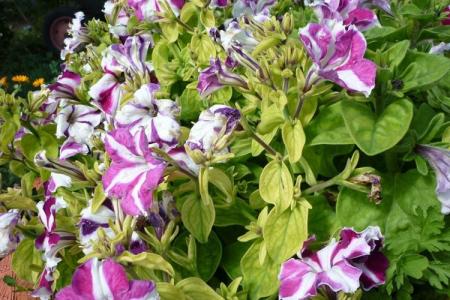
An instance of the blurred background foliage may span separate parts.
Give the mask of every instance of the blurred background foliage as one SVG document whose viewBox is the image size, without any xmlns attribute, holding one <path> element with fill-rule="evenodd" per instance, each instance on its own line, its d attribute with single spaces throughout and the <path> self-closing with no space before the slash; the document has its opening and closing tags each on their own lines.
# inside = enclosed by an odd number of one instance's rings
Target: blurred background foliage
<svg viewBox="0 0 450 300">
<path fill-rule="evenodd" d="M 49 10 L 62 5 L 68 6 L 74 5 L 69 1 L 45 0 L 46 1 L 28 0 L 1 0 L 0 5 L 0 46 L 0 77 L 6 76 L 10 78 L 15 75 L 22 74 L 28 76 L 32 82 L 35 78 L 44 78 L 47 83 L 58 74 L 60 60 L 58 54 L 51 51 L 45 44 L 43 37 L 43 32 L 44 20 Z"/>
</svg>

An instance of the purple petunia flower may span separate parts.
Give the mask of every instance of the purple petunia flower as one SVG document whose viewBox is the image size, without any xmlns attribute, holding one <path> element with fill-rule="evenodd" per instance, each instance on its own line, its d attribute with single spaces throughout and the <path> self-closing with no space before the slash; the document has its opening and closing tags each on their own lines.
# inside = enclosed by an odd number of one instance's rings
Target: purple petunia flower
<svg viewBox="0 0 450 300">
<path fill-rule="evenodd" d="M 80 231 L 80 242 L 83 251 L 86 255 L 91 253 L 93 250 L 92 244 L 99 240 L 98 231 L 102 227 L 107 237 L 113 238 L 115 235 L 114 231 L 110 228 L 109 223 L 110 221 L 114 221 L 115 217 L 115 214 L 110 200 L 106 200 L 97 210 L 94 214 L 92 207 L 92 200 L 90 200 L 88 206 L 81 211 L 80 220 L 78 224 Z"/>
<path fill-rule="evenodd" d="M 125 38 L 128 34 L 128 30 L 127 25 L 129 20 L 129 16 L 126 10 L 119 6 L 120 3 L 109 0 L 105 2 L 104 7 L 102 11 L 105 15 L 105 19 L 108 21 L 109 32 L 116 36 L 121 38 Z"/>
<path fill-rule="evenodd" d="M 85 16 L 83 12 L 79 11 L 79 12 L 75 13 L 75 18 L 73 18 L 71 23 L 67 32 L 69 36 L 64 41 L 65 46 L 62 50 L 60 55 L 62 60 L 65 60 L 66 56 L 70 54 L 74 53 L 80 50 L 83 46 L 91 41 L 88 29 L 82 25 Z"/>
<path fill-rule="evenodd" d="M 229 135 L 231 135 L 239 123 L 240 117 L 241 116 L 239 110 L 223 105 L 214 105 L 200 114 L 199 119 L 192 127 L 186 143 L 190 150 L 198 150 L 204 153 L 218 153 L 223 154 L 228 153 L 228 149 L 226 149 L 226 141 Z"/>
<path fill-rule="evenodd" d="M 306 4 L 312 7 L 321 23 L 325 23 L 329 20 L 343 22 L 344 25 L 355 25 L 359 30 L 364 31 L 379 25 L 378 19 L 375 13 L 371 10 L 363 6 L 360 0 L 314 0 Z"/>
<path fill-rule="evenodd" d="M 131 134 L 134 134 L 142 128 L 144 128 L 149 143 L 156 143 L 160 147 L 166 145 L 171 146 L 177 144 L 180 133 L 180 126 L 175 118 L 180 112 L 179 106 L 174 101 L 167 99 L 155 99 L 155 92 L 159 89 L 159 85 L 150 83 L 143 86 L 134 93 L 134 97 L 123 106 L 117 113 L 115 119 L 116 127 L 120 128 L 129 127 Z"/>
<path fill-rule="evenodd" d="M 441 203 L 441 212 L 444 214 L 450 214 L 450 151 L 440 148 L 423 145 L 417 145 L 416 151 L 426 159 L 430 164 L 435 171 L 437 184 L 436 185 L 436 193 L 437 197 Z"/>
<path fill-rule="evenodd" d="M 68 105 L 60 110 L 56 118 L 57 129 L 56 130 L 56 136 L 59 138 L 64 137 L 68 137 L 61 148 L 60 155 L 60 159 L 65 159 L 77 154 L 80 153 L 86 154 L 89 150 L 88 145 L 92 144 L 90 141 L 94 131 L 95 127 L 99 125 L 102 120 L 102 114 L 95 108 L 83 105 Z"/>
<path fill-rule="evenodd" d="M 20 215 L 18 209 L 12 209 L 7 212 L 0 214 L 0 259 L 6 256 L 10 253 L 15 250 L 16 247 L 20 240 L 20 236 L 14 232 L 15 227 L 19 221 Z"/>
<path fill-rule="evenodd" d="M 152 281 L 134 280 L 128 280 L 127 275 L 123 267 L 112 259 L 106 259 L 100 262 L 97 258 L 93 258 L 78 267 L 73 276 L 72 284 L 64 288 L 56 294 L 56 300 L 99 300 L 103 299 L 126 300 L 130 299 L 141 300 L 160 300 L 159 296 L 156 290 L 156 286 Z"/>
<path fill-rule="evenodd" d="M 205 97 L 218 90 L 226 86 L 235 86 L 240 87 L 247 88 L 246 82 L 238 75 L 227 70 L 227 69 L 222 63 L 219 59 L 211 59 L 209 67 L 201 71 L 198 82 L 197 89 L 202 97 Z"/>
<path fill-rule="evenodd" d="M 249 16 L 254 18 L 258 22 L 263 22 L 269 19 L 271 15 L 270 14 L 270 8 L 276 4 L 276 0 L 238 0 L 234 2 L 232 12 L 234 18 L 239 18 L 243 16 Z"/>
<path fill-rule="evenodd" d="M 73 100 L 77 101 L 78 99 L 76 95 L 76 91 L 79 86 L 81 82 L 81 76 L 78 74 L 69 70 L 65 69 L 58 77 L 55 83 L 49 85 L 50 92 L 49 99 L 50 104 L 55 102 L 58 103 L 62 100 Z"/>
<path fill-rule="evenodd" d="M 366 50 L 366 42 L 364 36 L 353 26 L 346 27 L 338 22 L 331 22 L 329 26 L 313 23 L 308 25 L 300 31 L 300 38 L 313 62 L 313 65 L 309 71 L 307 77 L 306 90 L 310 88 L 312 84 L 320 78 L 331 81 L 351 91 L 355 91 L 362 92 L 367 98 L 375 86 L 376 66 L 371 60 L 364 59 L 364 55 Z"/>
<path fill-rule="evenodd" d="M 346 293 L 353 293 L 359 288 L 361 283 L 364 289 L 368 290 L 373 287 L 383 284 L 385 280 L 385 273 L 388 266 L 387 258 L 379 251 L 382 246 L 383 238 L 378 227 L 369 227 L 360 233 L 348 228 L 344 228 L 341 232 L 341 239 L 337 241 L 333 239 L 327 246 L 317 252 L 309 251 L 306 242 L 299 259 L 290 259 L 283 264 L 280 271 L 279 278 L 281 282 L 279 295 L 281 299 L 289 299 L 293 300 L 304 299 L 317 295 L 317 289 L 325 285 L 335 292 L 342 291 Z"/>
<path fill-rule="evenodd" d="M 165 163 L 155 158 L 149 147 L 149 144 L 143 128 L 132 136 L 128 128 L 119 128 L 107 134 L 105 140 L 105 148 L 112 161 L 111 165 L 106 171 L 102 179 L 106 194 L 110 197 L 115 197 L 121 200 L 121 205 L 125 213 L 131 215 L 146 215 L 153 202 L 153 191 L 161 182 L 163 173 L 165 169 Z"/>
<path fill-rule="evenodd" d="M 159 13 L 160 14 L 164 12 L 164 8 L 158 0 L 128 0 L 128 4 L 135 12 L 136 17 L 141 21 L 145 21 L 152 22 L 156 21 L 159 17 Z M 184 5 L 185 1 L 183 0 L 169 0 L 168 3 L 173 13 L 178 16 L 180 12 Z"/>
</svg>

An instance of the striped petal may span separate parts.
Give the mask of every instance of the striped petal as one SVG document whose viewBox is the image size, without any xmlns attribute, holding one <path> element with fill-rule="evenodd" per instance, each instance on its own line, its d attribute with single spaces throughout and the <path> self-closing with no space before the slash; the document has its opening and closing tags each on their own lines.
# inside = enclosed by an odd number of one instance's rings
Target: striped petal
<svg viewBox="0 0 450 300">
<path fill-rule="evenodd" d="M 93 249 L 92 244 L 98 240 L 98 229 L 102 228 L 107 236 L 113 238 L 115 235 L 114 231 L 109 227 L 110 221 L 114 221 L 115 215 L 112 206 L 111 202 L 107 200 L 94 212 L 92 208 L 92 199 L 88 206 L 81 211 L 80 221 L 78 225 L 80 229 L 80 244 L 82 245 L 83 251 L 86 255 L 87 254 L 91 253 Z"/>
<path fill-rule="evenodd" d="M 110 47 L 110 54 L 116 59 L 119 64 L 123 66 L 127 73 L 134 75 L 139 74 L 147 74 L 152 70 L 151 66 L 147 62 L 147 55 L 149 48 L 153 46 L 154 42 L 152 36 L 148 34 L 142 34 L 144 35 L 131 36 L 127 38 L 124 44 L 115 44 Z"/>
<path fill-rule="evenodd" d="M 89 153 L 89 149 L 87 145 L 82 143 L 78 143 L 74 140 L 72 138 L 68 138 L 61 146 L 60 150 L 60 154 L 59 158 L 62 160 L 69 158 L 78 154 L 87 154 Z"/>
<path fill-rule="evenodd" d="M 142 281 L 128 280 L 125 270 L 122 266 L 111 259 L 100 261 L 95 257 L 78 267 L 74 274 L 71 285 L 63 289 L 55 295 L 57 300 L 67 300 L 71 299 L 78 300 L 84 299 L 91 300 L 97 300 L 110 299 L 117 300 L 136 299 L 159 300 L 159 295 L 157 294 L 155 284 L 151 281 Z"/>
<path fill-rule="evenodd" d="M 310 266 L 300 260 L 294 259 L 290 259 L 282 264 L 279 276 L 280 283 L 279 298 L 285 300 L 293 300 L 304 299 L 317 295 L 317 284 L 318 276 Z"/>
<path fill-rule="evenodd" d="M 106 114 L 110 116 L 114 114 L 117 108 L 121 98 L 122 94 L 122 89 L 120 84 L 117 79 L 113 74 L 109 73 L 105 73 L 99 81 L 92 86 L 89 91 L 89 96 L 92 97 L 94 104 Z"/>
<path fill-rule="evenodd" d="M 347 27 L 337 22 L 332 22 L 328 25 L 316 24 L 310 24 L 300 31 L 300 38 L 305 46 L 314 63 L 312 70 L 317 71 L 318 75 L 324 79 L 329 80 L 351 91 L 362 92 L 367 98 L 375 86 L 376 66 L 373 62 L 363 58 L 366 50 L 366 42 L 364 36 L 352 25 Z"/>
<path fill-rule="evenodd" d="M 153 190 L 157 187 L 161 180 L 165 167 L 164 163 L 154 158 L 148 146 L 148 142 L 143 128 L 133 136 L 127 128 L 120 128 L 107 135 L 105 145 L 106 150 L 112 159 L 111 165 L 102 178 L 106 193 L 111 197 L 115 197 L 121 199 L 121 206 L 127 214 L 133 215 L 146 214 L 152 203 L 152 198 Z"/>
</svg>

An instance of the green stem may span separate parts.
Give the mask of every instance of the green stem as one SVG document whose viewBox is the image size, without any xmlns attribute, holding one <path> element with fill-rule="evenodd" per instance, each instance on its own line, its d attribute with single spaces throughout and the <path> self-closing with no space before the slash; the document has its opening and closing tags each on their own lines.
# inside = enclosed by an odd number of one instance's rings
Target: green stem
<svg viewBox="0 0 450 300">
<path fill-rule="evenodd" d="M 312 186 L 303 191 L 302 193 L 307 194 L 311 194 L 325 189 L 336 184 L 337 182 L 337 181 L 336 177 L 335 177 L 328 180 Z"/>
<path fill-rule="evenodd" d="M 257 134 L 250 130 L 249 131 L 249 132 L 254 140 L 260 144 L 266 151 L 275 156 L 277 156 L 278 152 L 274 149 L 257 135 Z"/>
<path fill-rule="evenodd" d="M 297 104 L 297 106 L 294 115 L 294 120 L 298 119 L 300 115 L 302 109 L 304 105 L 305 99 L 305 95 L 306 94 L 302 93 Z"/>
<path fill-rule="evenodd" d="M 192 27 L 191 27 L 187 24 L 182 21 L 178 18 L 175 19 L 178 24 L 182 26 L 185 30 L 191 34 L 193 34 L 194 31 Z"/>
</svg>

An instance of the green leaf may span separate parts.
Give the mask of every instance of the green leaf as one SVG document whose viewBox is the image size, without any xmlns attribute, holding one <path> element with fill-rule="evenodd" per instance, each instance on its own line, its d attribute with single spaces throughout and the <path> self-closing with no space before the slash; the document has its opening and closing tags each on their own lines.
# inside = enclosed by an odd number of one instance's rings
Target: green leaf
<svg viewBox="0 0 450 300">
<path fill-rule="evenodd" d="M 293 199 L 293 194 L 294 190 L 292 177 L 290 172 L 286 165 L 282 162 L 275 160 L 273 160 L 265 166 L 261 174 L 259 184 L 259 189 L 262 199 L 268 203 L 273 204 L 281 210 L 283 210 L 290 206 Z"/>
<path fill-rule="evenodd" d="M 36 249 L 35 246 L 34 240 L 26 238 L 20 242 L 20 243 L 13 254 L 12 263 L 12 267 L 14 271 L 18 278 L 22 279 L 27 281 L 34 282 L 38 279 L 39 275 L 37 272 L 33 272 L 32 265 L 38 266 L 42 266 L 41 252 Z"/>
<path fill-rule="evenodd" d="M 428 268 L 429 262 L 428 264 L 428 260 L 425 256 L 414 254 L 413 255 L 409 255 L 403 258 L 402 262 L 403 264 L 402 268 L 406 275 L 407 275 L 416 279 L 420 279 L 423 275 L 423 271 Z"/>
<path fill-rule="evenodd" d="M 192 36 L 190 47 L 191 51 L 191 55 L 193 55 L 193 59 L 197 61 L 201 65 L 208 65 L 211 57 L 215 57 L 216 53 L 215 46 L 210 37 L 206 34 L 198 34 Z"/>
<path fill-rule="evenodd" d="M 35 211 L 37 210 L 36 205 L 36 203 L 31 199 L 27 197 L 22 196 L 20 192 L 20 190 L 12 190 L 7 193 L 1 194 L 0 197 L 0 202 L 4 205 L 9 209 L 18 209 Z"/>
<path fill-rule="evenodd" d="M 336 210 L 337 217 L 341 226 L 355 227 L 356 230 L 362 230 L 371 224 L 380 226 L 386 237 L 387 248 L 396 253 L 400 253 L 410 250 L 426 249 L 435 251 L 439 249 L 450 247 L 450 242 L 440 241 L 440 232 L 445 225 L 440 209 L 440 204 L 435 193 L 435 184 L 434 174 L 429 173 L 428 176 L 422 176 L 415 170 L 393 176 L 386 175 L 382 176 L 383 198 L 382 203 L 377 205 L 369 201 L 366 194 L 343 188 L 339 194 Z"/>
<path fill-rule="evenodd" d="M 387 106 L 380 116 L 377 117 L 372 111 L 368 105 L 363 104 L 351 101 L 341 101 L 341 112 L 348 130 L 354 141 L 363 152 L 370 156 L 376 155 L 393 147 L 400 141 L 407 132 L 413 116 L 413 105 L 409 100 L 403 99 L 394 102 Z"/>
<path fill-rule="evenodd" d="M 266 108 L 262 108 L 261 118 L 261 122 L 258 124 L 257 128 L 257 132 L 261 134 L 267 134 L 278 128 L 279 128 L 279 126 L 285 122 L 285 119 L 283 113 L 278 107 L 276 104 L 272 104 Z"/>
<path fill-rule="evenodd" d="M 303 127 L 300 121 L 298 121 L 293 124 L 289 121 L 286 121 L 282 128 L 282 138 L 287 150 L 290 162 L 293 163 L 297 162 L 301 158 L 304 145 L 305 145 L 305 134 L 303 130 Z"/>
<path fill-rule="evenodd" d="M 106 194 L 104 193 L 103 184 L 100 182 L 98 182 L 96 187 L 95 188 L 93 197 L 92 202 L 92 213 L 95 213 L 100 207 L 106 199 Z"/>
<path fill-rule="evenodd" d="M 410 46 L 410 42 L 409 40 L 405 40 L 395 44 L 385 51 L 383 54 L 388 63 L 388 66 L 391 68 L 397 67 L 403 60 Z"/>
<path fill-rule="evenodd" d="M 212 203 L 212 200 L 209 194 L 209 186 L 208 188 L 209 180 L 209 168 L 207 167 L 202 167 L 199 172 L 198 178 L 199 184 L 199 189 L 201 198 L 204 205 L 209 205 L 207 204 Z"/>
<path fill-rule="evenodd" d="M 182 120 L 191 121 L 196 121 L 202 109 L 202 104 L 200 95 L 196 89 L 185 88 L 179 99 L 180 103 L 181 112 L 181 116 L 180 116 Z"/>
<path fill-rule="evenodd" d="M 164 258 L 157 254 L 148 252 L 143 252 L 135 255 L 125 250 L 117 259 L 120 263 L 129 263 L 147 268 L 153 270 L 160 270 L 165 272 L 173 277 L 175 274 L 174 270 L 170 263 L 165 260 Z"/>
<path fill-rule="evenodd" d="M 234 188 L 232 180 L 231 181 L 229 177 L 226 173 L 221 170 L 217 168 L 212 168 L 208 170 L 208 178 L 210 183 L 211 183 L 221 191 L 227 198 L 227 202 L 232 202 L 232 201 L 234 197 Z"/>
<path fill-rule="evenodd" d="M 249 221 L 248 215 L 253 215 L 254 213 L 253 209 L 249 205 L 246 201 L 237 198 L 229 205 L 221 205 L 215 207 L 216 215 L 214 225 L 219 227 L 235 225 L 245 226 L 248 225 Z"/>
<path fill-rule="evenodd" d="M 23 153 L 25 157 L 31 161 L 34 161 L 34 157 L 37 152 L 41 149 L 40 141 L 39 140 L 35 135 L 31 134 L 27 134 L 22 137 L 22 138 L 20 142 L 21 148 Z"/>
<path fill-rule="evenodd" d="M 252 156 L 257 156 L 263 152 L 265 150 L 264 147 L 254 140 L 252 140 L 251 148 L 251 152 Z M 276 129 L 275 129 L 269 133 L 265 134 L 258 134 L 258 135 L 266 144 L 270 144 L 270 143 L 273 139 L 277 133 L 278 129 L 277 127 Z"/>
<path fill-rule="evenodd" d="M 42 149 L 46 151 L 46 157 L 55 159 L 59 157 L 59 154 L 58 141 L 53 133 L 49 133 L 43 130 L 39 130 L 40 140 L 41 145 Z"/>
<path fill-rule="evenodd" d="M 196 195 L 189 195 L 187 199 L 184 203 L 181 210 L 182 220 L 185 226 L 189 231 L 199 242 L 203 243 L 207 242 L 209 234 L 211 231 L 215 218 L 215 211 L 213 203 L 211 198 L 209 203 L 205 205 L 204 201 L 196 197 Z"/>
<path fill-rule="evenodd" d="M 321 195 L 316 195 L 318 196 L 307 197 L 307 199 L 313 208 L 309 211 L 308 220 L 308 231 L 309 235 L 314 234 L 317 238 L 318 241 L 327 241 L 339 228 L 338 219 L 337 221 L 335 209 L 328 202 L 325 196 Z"/>
<path fill-rule="evenodd" d="M 240 242 L 235 242 L 224 247 L 224 251 L 222 260 L 221 265 L 229 277 L 232 279 L 242 276 L 242 270 L 241 272 L 240 262 L 242 257 L 247 251 L 252 244 L 248 242 L 246 243 Z"/>
<path fill-rule="evenodd" d="M 177 23 L 173 21 L 171 22 L 164 23 L 160 22 L 159 24 L 162 32 L 164 36 L 168 41 L 170 43 L 171 43 L 175 42 L 178 38 L 179 32 L 179 28 Z"/>
<path fill-rule="evenodd" d="M 207 28 L 215 27 L 215 22 L 214 11 L 210 9 L 206 8 L 201 10 L 200 19 L 203 25 Z"/>
<path fill-rule="evenodd" d="M 216 271 L 220 263 L 222 256 L 222 244 L 217 236 L 214 231 L 212 231 L 207 242 L 203 244 L 201 243 L 196 243 L 195 247 L 196 259 L 196 267 L 198 274 L 196 274 L 193 272 L 183 272 L 182 277 L 197 276 L 206 281 L 206 282 L 210 280 Z M 188 236 L 188 232 L 185 231 L 179 235 L 173 243 L 172 246 L 182 250 L 186 253 L 188 253 L 188 248 L 187 244 Z"/>
<path fill-rule="evenodd" d="M 312 146 L 325 144 L 326 145 L 338 145 L 355 144 L 345 125 L 344 120 L 341 114 L 341 106 L 340 102 L 321 109 L 319 113 L 305 129 L 306 137 L 307 135 L 308 145 Z"/>
<path fill-rule="evenodd" d="M 203 281 L 199 278 L 194 277 L 190 277 L 182 280 L 176 284 L 176 287 L 183 292 L 187 300 L 225 300 L 220 296 L 210 287 Z"/>
<path fill-rule="evenodd" d="M 180 14 L 180 18 L 182 22 L 187 23 L 189 22 L 192 17 L 194 17 L 194 15 L 197 15 L 198 9 L 193 3 L 189 2 L 187 3 L 185 3 L 182 8 Z"/>
<path fill-rule="evenodd" d="M 184 300 L 186 299 L 182 291 L 172 284 L 165 282 L 156 282 L 156 285 L 158 293 L 161 299 L 162 300 L 171 300 L 175 299 L 180 300 Z"/>
<path fill-rule="evenodd" d="M 250 300 L 255 300 L 275 294 L 278 288 L 278 276 L 280 265 L 273 262 L 270 257 L 266 257 L 263 264 L 261 266 L 259 257 L 262 245 L 262 241 L 257 241 L 249 248 L 242 258 L 240 263 L 243 276 L 243 287 L 248 290 L 248 295 Z"/>
<path fill-rule="evenodd" d="M 312 207 L 305 201 L 301 201 L 292 209 L 287 209 L 280 213 L 277 209 L 272 209 L 263 228 L 263 236 L 269 256 L 276 262 L 281 263 L 294 255 L 301 248 L 303 243 L 308 238 L 308 210 Z"/>
<path fill-rule="evenodd" d="M 408 52 L 400 67 L 403 67 L 403 71 L 398 77 L 403 81 L 404 85 L 401 92 L 408 92 L 414 90 L 422 89 L 442 79 L 450 71 L 450 59 L 442 55 L 429 54 L 420 52 L 408 51 Z"/>
</svg>

